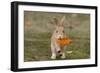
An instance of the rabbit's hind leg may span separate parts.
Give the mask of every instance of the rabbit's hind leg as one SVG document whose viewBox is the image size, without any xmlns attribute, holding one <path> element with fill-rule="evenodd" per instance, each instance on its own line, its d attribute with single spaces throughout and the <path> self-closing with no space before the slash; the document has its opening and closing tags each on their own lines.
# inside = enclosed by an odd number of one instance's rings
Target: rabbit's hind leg
<svg viewBox="0 0 100 73">
<path fill-rule="evenodd" d="M 61 58 L 64 59 L 66 58 L 65 53 L 65 47 L 64 47 L 62 48 L 61 49 L 62 52 L 61 53 Z"/>
</svg>

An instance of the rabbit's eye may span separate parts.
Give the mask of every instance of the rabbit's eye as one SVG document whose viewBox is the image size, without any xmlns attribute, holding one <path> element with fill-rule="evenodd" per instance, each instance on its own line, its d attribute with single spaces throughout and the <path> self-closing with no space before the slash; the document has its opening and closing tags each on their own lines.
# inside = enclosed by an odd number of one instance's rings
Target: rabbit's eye
<svg viewBox="0 0 100 73">
<path fill-rule="evenodd" d="M 64 33 L 64 29 L 62 32 Z"/>
<path fill-rule="evenodd" d="M 55 32 L 58 33 L 58 31 Z"/>
</svg>

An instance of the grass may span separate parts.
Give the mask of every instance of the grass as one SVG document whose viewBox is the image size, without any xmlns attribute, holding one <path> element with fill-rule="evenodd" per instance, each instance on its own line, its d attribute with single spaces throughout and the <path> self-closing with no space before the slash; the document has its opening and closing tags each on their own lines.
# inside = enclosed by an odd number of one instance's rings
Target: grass
<svg viewBox="0 0 100 73">
<path fill-rule="evenodd" d="M 52 33 L 54 29 L 54 26 L 51 24 L 49 24 L 49 21 L 54 15 L 58 17 L 62 17 L 64 14 L 66 17 L 66 19 L 70 17 L 73 14 L 67 13 L 68 14 L 58 13 L 53 13 L 31 12 L 26 11 L 25 14 L 25 20 L 26 20 L 30 21 L 30 26 L 27 26 L 26 21 L 24 25 L 28 27 L 26 29 L 25 27 L 24 34 L 24 60 L 25 62 L 34 61 L 39 61 L 52 60 L 50 59 L 51 55 L 50 42 L 52 40 L 50 40 Z M 71 60 L 78 59 L 85 59 L 90 58 L 90 32 L 89 34 L 90 29 L 89 26 L 90 28 L 89 21 L 90 19 L 88 14 L 78 14 L 76 18 L 75 19 L 75 20 L 71 18 L 69 19 L 72 19 L 72 24 L 70 25 L 74 27 L 72 29 L 68 28 L 68 26 L 65 20 L 65 31 L 69 38 L 71 38 L 73 41 L 73 43 L 66 48 L 65 52 L 66 56 L 66 60 L 73 59 Z M 79 23 L 78 24 L 74 24 L 74 20 L 75 21 Z M 57 57 L 57 60 L 61 60 L 61 58 L 59 57 Z M 72 53 L 68 53 L 68 51 L 72 51 Z"/>
<path fill-rule="evenodd" d="M 26 38 L 24 42 L 25 44 L 25 51 L 24 49 L 25 53 L 24 60 L 27 61 L 37 61 L 52 60 L 50 58 L 51 54 L 50 45 L 50 39 L 49 39 L 51 35 L 51 33 L 43 33 L 45 34 L 39 33 L 37 34 L 33 33 L 33 35 L 30 33 L 29 33 L 26 35 L 27 39 Z M 76 39 L 78 38 L 72 38 L 73 42 L 71 45 L 66 48 L 66 53 L 65 51 L 66 55 L 66 59 L 84 59 L 89 58 L 90 54 L 89 39 L 84 38 L 78 39 L 80 38 Z M 73 52 L 69 54 L 68 52 L 67 54 L 67 51 L 71 51 Z M 56 59 L 61 59 L 59 57 Z"/>
</svg>

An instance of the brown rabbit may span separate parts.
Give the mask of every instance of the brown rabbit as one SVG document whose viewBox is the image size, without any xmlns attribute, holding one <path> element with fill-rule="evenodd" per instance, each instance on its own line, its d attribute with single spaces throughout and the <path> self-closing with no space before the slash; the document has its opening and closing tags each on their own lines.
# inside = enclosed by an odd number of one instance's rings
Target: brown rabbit
<svg viewBox="0 0 100 73">
<path fill-rule="evenodd" d="M 57 42 L 58 39 L 61 39 L 66 37 L 64 30 L 64 24 L 65 16 L 63 16 L 61 20 L 59 20 L 56 18 L 55 17 L 52 23 L 56 25 L 56 28 L 53 33 L 51 39 L 51 50 L 52 54 L 51 59 L 56 59 L 56 56 L 59 55 L 62 57 L 60 58 L 65 58 L 64 48 L 67 46 L 60 46 Z"/>
</svg>

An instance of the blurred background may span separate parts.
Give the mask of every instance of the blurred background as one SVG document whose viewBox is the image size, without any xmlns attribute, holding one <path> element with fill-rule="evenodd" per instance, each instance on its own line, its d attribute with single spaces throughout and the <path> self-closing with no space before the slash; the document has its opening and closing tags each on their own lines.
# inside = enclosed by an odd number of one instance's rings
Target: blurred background
<svg viewBox="0 0 100 73">
<path fill-rule="evenodd" d="M 80 59 L 85 59 L 90 58 L 90 15 L 88 14 L 72 13 L 60 13 L 46 12 L 42 12 L 28 11 L 24 11 L 24 60 L 25 62 L 34 61 L 40 61 L 51 60 L 50 58 L 51 56 L 50 41 L 52 34 L 55 29 L 55 25 L 54 25 L 50 23 L 54 16 L 55 17 L 59 19 L 61 19 L 64 15 L 66 18 L 64 24 L 65 30 L 67 37 L 68 37 L 73 40 L 72 44 L 67 47 L 65 52 L 66 54 L 66 60 L 73 59 L 71 60 Z M 61 60 L 58 56 L 57 60 Z"/>
</svg>

